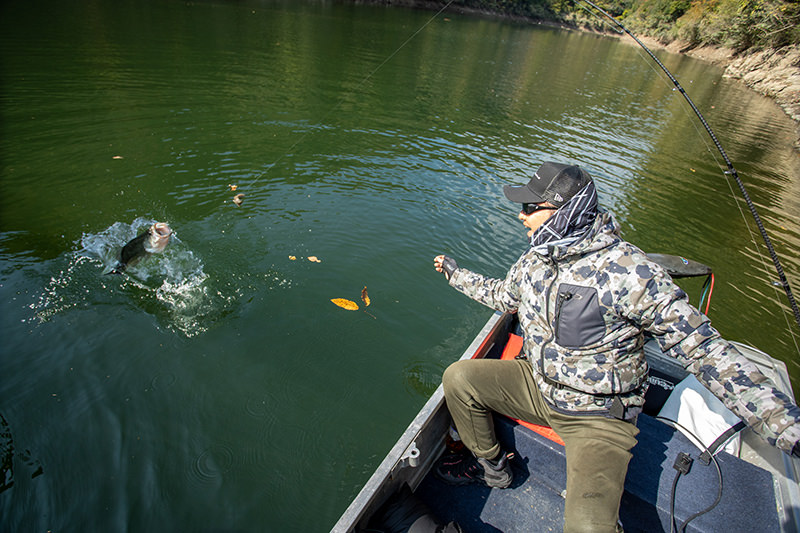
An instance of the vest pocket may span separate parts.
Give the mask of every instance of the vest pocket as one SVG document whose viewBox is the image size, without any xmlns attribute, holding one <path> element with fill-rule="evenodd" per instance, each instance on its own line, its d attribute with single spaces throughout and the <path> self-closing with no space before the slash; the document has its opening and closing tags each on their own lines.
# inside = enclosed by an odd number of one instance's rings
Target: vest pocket
<svg viewBox="0 0 800 533">
<path fill-rule="evenodd" d="M 562 283 L 558 289 L 556 304 L 555 330 L 556 342 L 563 347 L 574 348 L 584 347 L 599 342 L 605 336 L 605 324 L 600 307 L 596 288 Z"/>
</svg>

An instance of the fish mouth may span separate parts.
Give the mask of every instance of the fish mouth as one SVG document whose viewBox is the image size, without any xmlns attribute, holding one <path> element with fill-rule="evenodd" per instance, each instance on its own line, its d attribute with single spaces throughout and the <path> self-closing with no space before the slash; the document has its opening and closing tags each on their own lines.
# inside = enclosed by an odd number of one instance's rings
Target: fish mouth
<svg viewBox="0 0 800 533">
<path fill-rule="evenodd" d="M 149 239 L 145 245 L 145 249 L 150 253 L 161 253 L 169 243 L 172 231 L 168 224 L 161 222 L 156 222 L 151 226 Z"/>
<path fill-rule="evenodd" d="M 157 222 L 152 225 L 151 230 L 155 235 L 161 238 L 169 237 L 172 232 L 171 228 L 169 227 L 167 223 Z"/>
</svg>

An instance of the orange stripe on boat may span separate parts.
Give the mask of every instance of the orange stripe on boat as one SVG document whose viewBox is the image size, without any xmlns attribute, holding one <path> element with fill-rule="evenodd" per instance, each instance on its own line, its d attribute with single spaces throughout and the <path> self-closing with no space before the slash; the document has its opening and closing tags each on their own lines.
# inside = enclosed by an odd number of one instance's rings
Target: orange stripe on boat
<svg viewBox="0 0 800 533">
<path fill-rule="evenodd" d="M 552 441 L 563 446 L 564 442 L 552 428 L 512 418 L 517 423 Z M 522 347 L 523 341 L 522 337 L 514 334 L 509 334 L 509 338 L 507 343 L 501 356 L 501 360 L 513 360 L 520 354 Z"/>
<path fill-rule="evenodd" d="M 523 345 L 523 340 L 521 336 L 511 333 L 505 346 L 501 358 L 503 360 L 512 360 L 517 357 L 520 353 Z"/>
</svg>

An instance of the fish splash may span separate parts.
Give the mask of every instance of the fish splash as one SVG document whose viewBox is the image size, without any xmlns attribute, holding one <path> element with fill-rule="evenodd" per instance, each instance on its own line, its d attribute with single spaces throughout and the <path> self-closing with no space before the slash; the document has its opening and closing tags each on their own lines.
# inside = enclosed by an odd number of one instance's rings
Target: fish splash
<svg viewBox="0 0 800 533">
<path fill-rule="evenodd" d="M 140 216 L 130 224 L 118 222 L 98 233 L 84 233 L 77 249 L 56 260 L 67 262 L 56 274 L 50 277 L 37 301 L 31 304 L 34 322 L 43 323 L 63 314 L 100 305 L 119 305 L 136 307 L 155 317 L 161 327 L 188 337 L 193 337 L 203 333 L 216 323 L 235 299 L 209 287 L 209 277 L 203 270 L 203 262 L 172 232 L 169 246 L 161 253 L 128 268 L 123 276 L 104 276 L 117 264 L 119 249 L 143 230 L 152 226 L 156 222 Z"/>
</svg>

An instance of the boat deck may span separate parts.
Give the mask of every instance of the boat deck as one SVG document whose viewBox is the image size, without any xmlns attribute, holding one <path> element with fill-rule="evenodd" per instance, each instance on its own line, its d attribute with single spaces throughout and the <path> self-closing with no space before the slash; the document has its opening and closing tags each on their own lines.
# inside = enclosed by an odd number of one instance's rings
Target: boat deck
<svg viewBox="0 0 800 533">
<path fill-rule="evenodd" d="M 551 441 L 504 417 L 496 417 L 498 436 L 505 447 L 516 452 L 512 463 L 515 479 L 510 489 L 502 490 L 476 485 L 454 487 L 444 484 L 429 473 L 415 492 L 430 508 L 434 516 L 444 523 L 455 520 L 465 532 L 514 532 L 559 531 L 563 529 L 564 494 L 566 487 L 566 462 L 563 446 Z M 620 519 L 626 531 L 670 531 L 671 488 L 676 472 L 672 467 L 678 452 L 685 451 L 696 457 L 696 447 L 679 432 L 647 415 L 641 415 L 638 424 L 641 431 L 631 461 L 620 511 Z M 709 512 L 691 521 L 685 531 L 709 532 L 729 529 L 735 531 L 781 531 L 781 526 L 777 521 L 773 476 L 769 472 L 721 451 L 717 457 L 725 489 L 718 504 Z M 717 497 L 720 480 L 713 462 L 707 466 L 695 460 L 688 475 L 680 477 L 675 494 L 675 514 L 678 526 L 694 514 L 712 505 Z"/>
</svg>

